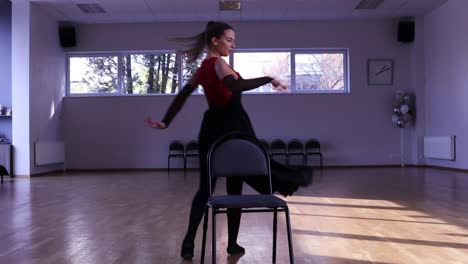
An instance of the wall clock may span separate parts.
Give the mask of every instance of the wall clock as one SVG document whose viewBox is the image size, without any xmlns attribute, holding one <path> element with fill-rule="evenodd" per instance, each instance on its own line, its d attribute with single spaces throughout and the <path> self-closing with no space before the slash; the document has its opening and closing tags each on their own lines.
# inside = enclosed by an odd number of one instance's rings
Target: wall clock
<svg viewBox="0 0 468 264">
<path fill-rule="evenodd" d="M 394 64 L 393 60 L 389 59 L 369 59 L 367 64 L 368 68 L 367 70 L 368 80 L 368 85 L 393 85 L 393 78 Z"/>
</svg>

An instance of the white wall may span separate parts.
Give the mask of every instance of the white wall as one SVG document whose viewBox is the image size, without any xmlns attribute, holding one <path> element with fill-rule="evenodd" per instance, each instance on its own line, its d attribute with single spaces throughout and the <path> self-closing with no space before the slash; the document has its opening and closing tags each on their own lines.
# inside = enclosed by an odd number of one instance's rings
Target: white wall
<svg viewBox="0 0 468 264">
<path fill-rule="evenodd" d="M 12 124 L 12 128 L 14 151 L 14 170 L 16 175 L 30 175 L 30 122 L 30 100 L 29 79 L 30 37 L 29 39 L 30 29 L 30 2 L 14 1 L 12 4 L 12 107 L 13 111 Z"/>
<path fill-rule="evenodd" d="M 44 7 L 33 3 L 31 5 L 30 64 L 30 72 L 29 93 L 31 98 L 30 103 L 30 110 L 31 174 L 34 174 L 56 170 L 61 168 L 61 166 L 35 166 L 34 157 L 34 142 L 41 140 L 62 140 L 61 123 L 62 99 L 65 94 L 65 71 L 66 67 L 65 54 L 59 44 L 58 29 L 58 22 L 45 11 Z"/>
<path fill-rule="evenodd" d="M 412 90 L 411 59 L 411 45 L 396 42 L 396 21 L 380 20 L 364 21 L 328 21 L 256 22 L 232 23 L 237 32 L 237 48 L 349 48 L 351 94 L 265 95 L 244 95 L 244 104 L 251 116 L 255 128 L 259 137 L 267 139 L 281 138 L 287 140 L 292 138 L 307 139 L 313 137 L 322 141 L 325 165 L 367 165 L 400 164 L 400 159 L 390 157 L 400 153 L 400 130 L 391 123 L 393 92 L 398 89 Z M 171 127 L 164 131 L 152 130 L 143 126 L 142 121 L 149 114 L 156 118 L 162 117 L 173 96 L 142 96 L 134 97 L 123 96 L 119 97 L 102 97 L 66 98 L 64 110 L 64 136 L 67 147 L 67 163 L 69 168 L 164 168 L 166 164 L 168 141 L 175 139 L 185 140 L 196 139 L 203 112 L 206 108 L 205 98 L 198 96 L 192 96 Z M 86 52 L 140 50 L 160 50 L 176 48 L 175 44 L 167 41 L 167 37 L 190 36 L 204 29 L 204 23 L 159 23 L 153 24 L 84 25 L 78 26 L 78 47 L 73 50 Z M 395 60 L 395 80 L 393 86 L 376 87 L 367 85 L 366 67 L 368 58 L 389 58 Z M 413 161 L 413 147 L 408 147 L 408 159 Z M 411 145 L 413 132 L 407 140 Z"/>
<path fill-rule="evenodd" d="M 425 62 L 426 86 L 425 103 L 426 113 L 425 117 L 426 127 L 426 136 L 437 136 L 456 135 L 457 161 L 426 160 L 427 164 L 439 166 L 468 169 L 468 163 L 468 124 L 468 120 L 466 116 L 468 112 L 468 106 L 467 102 L 468 94 L 467 86 L 468 82 L 468 36 L 466 28 L 468 21 L 468 0 L 449 0 L 448 2 L 430 14 L 425 19 Z"/>
<path fill-rule="evenodd" d="M 12 103 L 11 95 L 12 95 L 11 62 L 11 58 L 12 54 L 11 49 L 12 29 L 11 12 L 12 14 L 11 2 L 7 0 L 0 0 L 0 105 L 7 107 L 11 107 Z M 0 137 L 4 136 L 10 140 L 12 135 L 12 124 L 11 118 L 5 117 L 0 117 Z"/>
<path fill-rule="evenodd" d="M 27 1 L 13 1 L 12 22 L 12 93 L 13 115 L 13 135 L 15 175 L 29 175 L 56 170 L 61 166 L 55 166 L 35 167 L 34 162 L 34 142 L 41 139 L 52 140 L 61 139 L 60 117 L 61 109 L 61 100 L 65 92 L 65 56 L 59 45 L 58 34 L 58 24 L 44 9 L 35 3 Z"/>
<path fill-rule="evenodd" d="M 415 101 L 415 106 L 416 112 L 412 114 L 416 120 L 413 123 L 414 129 L 405 129 L 405 138 L 407 137 L 411 139 L 411 143 L 405 144 L 409 149 L 405 149 L 407 153 L 411 153 L 414 155 L 406 158 L 410 164 L 425 164 L 425 161 L 423 157 L 423 139 L 426 133 L 425 120 L 425 90 L 426 80 L 425 76 L 424 37 L 424 17 L 422 16 L 415 19 L 415 41 L 411 45 L 410 65 L 411 69 L 410 70 L 412 74 L 411 83 L 408 90 L 416 96 Z"/>
</svg>

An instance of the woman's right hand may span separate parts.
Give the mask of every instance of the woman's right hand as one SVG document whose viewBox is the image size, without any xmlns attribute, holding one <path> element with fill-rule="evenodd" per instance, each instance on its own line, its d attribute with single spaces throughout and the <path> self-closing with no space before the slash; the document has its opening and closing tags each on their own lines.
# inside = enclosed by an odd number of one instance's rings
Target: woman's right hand
<svg viewBox="0 0 468 264">
<path fill-rule="evenodd" d="M 159 129 L 165 129 L 167 127 L 165 123 L 160 121 L 153 120 L 151 117 L 146 117 L 148 118 L 144 119 L 144 125 L 145 125 L 152 128 Z"/>
<path fill-rule="evenodd" d="M 276 78 L 272 80 L 271 83 L 273 86 L 273 90 L 277 91 L 282 92 L 288 91 L 288 84 L 284 81 Z"/>
</svg>

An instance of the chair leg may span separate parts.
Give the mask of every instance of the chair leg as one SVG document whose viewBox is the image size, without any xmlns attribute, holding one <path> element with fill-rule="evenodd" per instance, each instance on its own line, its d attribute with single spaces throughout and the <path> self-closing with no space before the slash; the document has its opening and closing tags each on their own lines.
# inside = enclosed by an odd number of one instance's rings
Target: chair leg
<svg viewBox="0 0 468 264">
<path fill-rule="evenodd" d="M 306 166 L 307 164 L 306 155 L 304 154 L 302 154 L 303 158 L 303 165 Z"/>
<path fill-rule="evenodd" d="M 184 172 L 186 172 L 186 171 L 187 157 L 184 157 Z"/>
<path fill-rule="evenodd" d="M 323 158 L 321 153 L 320 156 L 320 169 L 323 169 Z"/>
<path fill-rule="evenodd" d="M 208 222 L 209 207 L 207 206 L 205 210 L 204 220 L 203 227 L 203 231 L 202 246 L 201 259 L 200 263 L 203 264 L 204 262 L 205 255 L 206 243 L 206 238 Z"/>
<path fill-rule="evenodd" d="M 284 208 L 286 217 L 287 231 L 288 241 L 289 251 L 290 263 L 293 264 L 294 264 L 294 257 L 292 239 L 292 235 L 291 231 L 290 222 L 289 210 L 287 206 Z"/>
<path fill-rule="evenodd" d="M 215 264 L 216 264 L 216 211 L 214 207 L 212 210 L 212 263 Z"/>
<path fill-rule="evenodd" d="M 276 262 L 276 257 L 277 239 L 277 208 L 274 209 L 273 226 L 273 241 L 272 258 L 272 263 L 275 264 Z"/>
<path fill-rule="evenodd" d="M 168 157 L 168 167 L 167 168 L 169 173 L 170 171 L 170 157 Z"/>
</svg>

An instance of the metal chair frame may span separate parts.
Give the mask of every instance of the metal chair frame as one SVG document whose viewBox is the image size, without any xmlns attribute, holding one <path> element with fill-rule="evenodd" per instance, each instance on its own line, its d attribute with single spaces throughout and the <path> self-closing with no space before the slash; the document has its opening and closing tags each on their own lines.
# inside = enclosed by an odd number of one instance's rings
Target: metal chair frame
<svg viewBox="0 0 468 264">
<path fill-rule="evenodd" d="M 310 139 L 306 142 L 305 147 L 305 161 L 307 165 L 308 160 L 308 156 L 312 155 L 313 156 L 319 156 L 320 160 L 320 167 L 322 170 L 323 166 L 323 156 L 321 152 L 321 147 L 320 142 L 316 139 Z"/>
<path fill-rule="evenodd" d="M 304 149 L 304 147 L 301 141 L 297 139 L 293 139 L 289 141 L 287 145 L 287 152 L 288 156 L 287 163 L 290 164 L 291 164 L 291 157 L 294 156 L 301 156 L 302 158 L 303 165 L 306 165 L 306 155 Z"/>
<path fill-rule="evenodd" d="M 170 162 L 171 158 L 182 158 L 184 162 L 184 172 L 186 168 L 185 165 L 185 148 L 184 144 L 180 141 L 176 140 L 172 141 L 171 141 L 169 145 L 168 162 L 168 170 L 169 172 L 171 168 L 170 166 Z"/>
<path fill-rule="evenodd" d="M 211 208 L 212 214 L 212 263 L 216 263 L 216 215 L 227 213 L 227 208 L 240 208 L 243 213 L 273 212 L 273 240 L 272 263 L 276 263 L 277 226 L 277 212 L 285 212 L 289 252 L 290 263 L 294 263 L 294 259 L 291 229 L 289 211 L 286 201 L 272 195 L 270 159 L 268 154 L 260 141 L 248 135 L 240 133 L 229 133 L 215 141 L 209 150 L 207 158 L 208 170 L 207 178 L 209 187 L 209 197 L 205 211 L 203 229 L 203 234 L 201 258 L 201 263 L 204 263 L 206 238 L 208 222 L 208 215 Z M 258 176 L 267 178 L 269 186 L 269 194 L 239 195 L 212 195 L 212 190 L 211 179 L 219 177 L 258 177 Z M 233 156 L 238 157 L 238 160 L 232 160 Z"/>
</svg>

